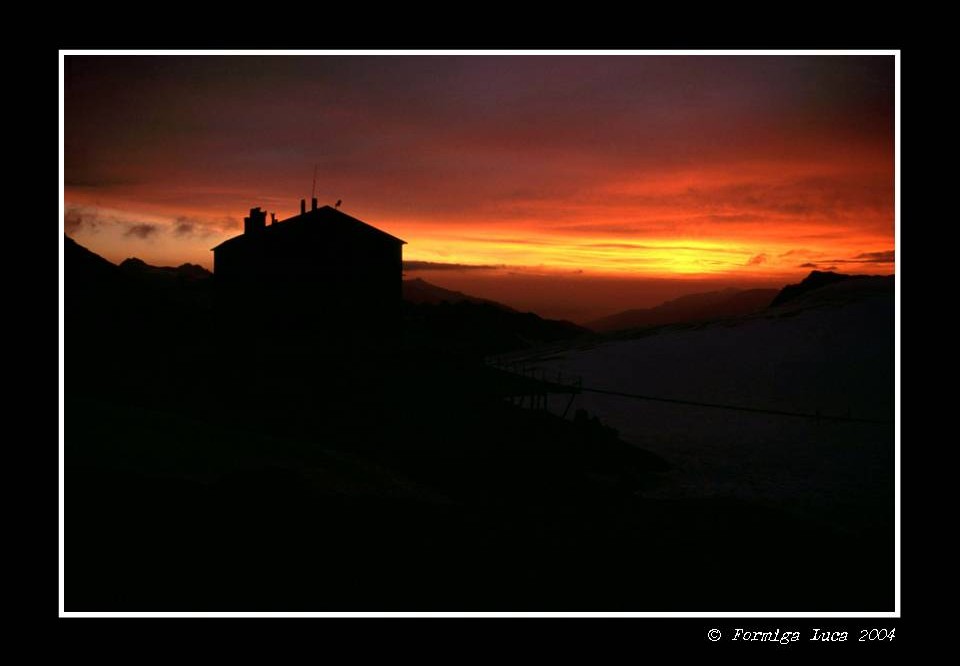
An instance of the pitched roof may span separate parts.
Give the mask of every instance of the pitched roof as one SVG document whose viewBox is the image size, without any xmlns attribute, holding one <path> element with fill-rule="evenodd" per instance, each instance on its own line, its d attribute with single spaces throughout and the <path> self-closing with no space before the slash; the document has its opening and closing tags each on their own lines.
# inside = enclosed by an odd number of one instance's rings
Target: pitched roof
<svg viewBox="0 0 960 666">
<path fill-rule="evenodd" d="M 268 224 L 261 233 L 268 234 L 283 234 L 296 229 L 302 228 L 306 225 L 319 225 L 326 226 L 333 225 L 353 227 L 366 233 L 380 237 L 385 240 L 391 241 L 401 244 L 406 244 L 406 241 L 391 235 L 358 219 L 344 213 L 330 206 L 324 206 L 315 210 L 309 210 L 304 213 L 273 224 Z M 210 250 L 216 250 L 251 238 L 251 234 L 240 234 L 224 241 Z"/>
</svg>

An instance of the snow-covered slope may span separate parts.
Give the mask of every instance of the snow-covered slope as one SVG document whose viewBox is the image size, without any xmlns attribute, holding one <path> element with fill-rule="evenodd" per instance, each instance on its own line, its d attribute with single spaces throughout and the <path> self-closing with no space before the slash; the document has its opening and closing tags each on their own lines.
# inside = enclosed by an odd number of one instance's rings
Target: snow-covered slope
<svg viewBox="0 0 960 666">
<path fill-rule="evenodd" d="M 813 413 L 885 422 L 880 424 L 821 420 L 661 403 L 585 392 L 574 403 L 619 430 L 624 439 L 660 455 L 676 466 L 653 493 L 662 496 L 729 496 L 783 503 L 828 520 L 837 512 L 868 510 L 892 502 L 894 434 L 894 304 L 892 290 L 867 290 L 859 298 L 844 284 L 844 299 L 827 290 L 822 299 L 808 297 L 800 306 L 787 304 L 756 316 L 708 325 L 668 328 L 647 336 L 561 352 L 536 363 L 536 367 L 581 376 L 584 386 L 621 392 L 783 411 Z M 562 410 L 558 396 L 552 406 Z"/>
</svg>

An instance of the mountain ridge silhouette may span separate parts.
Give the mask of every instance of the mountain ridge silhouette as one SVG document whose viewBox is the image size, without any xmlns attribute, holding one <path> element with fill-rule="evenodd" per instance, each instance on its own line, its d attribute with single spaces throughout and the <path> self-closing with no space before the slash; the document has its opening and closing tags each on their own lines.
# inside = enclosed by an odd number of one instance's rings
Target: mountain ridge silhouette
<svg viewBox="0 0 960 666">
<path fill-rule="evenodd" d="M 892 288 L 895 275 L 842 274 L 830 271 L 823 271 L 813 270 L 800 282 L 784 286 L 770 304 L 771 309 L 800 299 L 806 295 L 846 282 L 850 282 L 853 288 L 862 287 L 878 286 L 882 288 L 887 285 Z"/>
<path fill-rule="evenodd" d="M 633 328 L 671 324 L 692 323 L 748 314 L 764 309 L 778 293 L 778 289 L 748 289 L 727 288 L 722 290 L 689 294 L 672 299 L 650 308 L 630 309 L 585 323 L 588 328 L 601 332 L 609 332 Z"/>
</svg>

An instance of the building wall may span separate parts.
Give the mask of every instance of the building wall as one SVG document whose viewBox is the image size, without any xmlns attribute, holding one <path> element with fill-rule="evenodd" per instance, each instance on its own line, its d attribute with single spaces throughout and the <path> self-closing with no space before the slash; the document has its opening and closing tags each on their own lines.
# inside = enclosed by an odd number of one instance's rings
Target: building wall
<svg viewBox="0 0 960 666">
<path fill-rule="evenodd" d="M 391 308 L 399 305 L 402 298 L 402 245 L 378 234 L 347 228 L 338 229 L 322 225 L 307 229 L 273 230 L 245 237 L 214 251 L 214 273 L 219 282 L 256 287 L 307 290 L 310 299 L 330 307 Z"/>
</svg>

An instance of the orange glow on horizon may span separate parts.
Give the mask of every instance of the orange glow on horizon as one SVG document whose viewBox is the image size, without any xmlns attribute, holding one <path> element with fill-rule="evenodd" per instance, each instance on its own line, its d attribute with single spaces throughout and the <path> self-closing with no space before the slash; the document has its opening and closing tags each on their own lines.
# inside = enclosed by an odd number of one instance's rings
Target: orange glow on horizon
<svg viewBox="0 0 960 666">
<path fill-rule="evenodd" d="M 813 262 L 826 268 L 841 262 L 847 271 L 864 270 L 892 272 L 894 263 L 856 262 L 857 257 L 874 255 L 892 250 L 892 187 L 884 189 L 883 182 L 890 174 L 873 172 L 870 163 L 843 173 L 830 163 L 801 169 L 768 164 L 766 169 L 739 169 L 740 180 L 724 172 L 683 172 L 654 178 L 606 182 L 572 200 L 506 201 L 442 218 L 391 210 L 381 204 L 355 210 L 347 206 L 343 210 L 407 241 L 405 260 L 565 272 L 582 271 L 605 276 L 676 278 L 711 276 L 789 278 L 808 272 Z M 251 205 L 262 205 L 282 219 L 296 214 L 297 198 L 272 195 L 245 201 L 238 193 L 217 194 L 232 202 L 180 208 L 141 190 L 121 191 L 108 199 L 101 190 L 92 195 L 83 188 L 67 188 L 67 208 L 96 223 L 78 226 L 78 239 L 117 262 L 134 255 L 153 263 L 212 265 L 211 247 L 239 232 L 239 222 Z M 822 204 L 824 184 L 833 181 L 867 195 L 861 200 Z M 142 236 L 130 233 L 131 219 L 154 229 Z M 753 190 L 761 192 L 771 201 L 759 206 Z M 777 173 L 777 178 L 757 179 L 761 171 Z M 191 197 L 190 190 L 176 194 L 177 200 Z M 190 230 L 177 232 L 186 220 Z"/>
<path fill-rule="evenodd" d="M 894 272 L 894 59 L 888 56 L 811 56 L 281 57 L 71 57 L 65 61 L 64 186 L 65 232 L 114 263 L 135 256 L 158 266 L 196 263 L 211 269 L 213 246 L 241 231 L 241 219 L 257 205 L 283 219 L 297 213 L 300 198 L 309 199 L 313 173 L 321 205 L 343 199 L 343 211 L 405 240 L 404 259 L 441 265 L 465 291 L 496 276 L 561 276 L 566 279 L 716 281 L 773 285 L 796 281 L 814 269 L 885 275 Z M 586 308 L 594 297 L 586 291 L 577 296 Z M 251 80 L 257 82 L 268 94 L 251 94 Z"/>
</svg>

